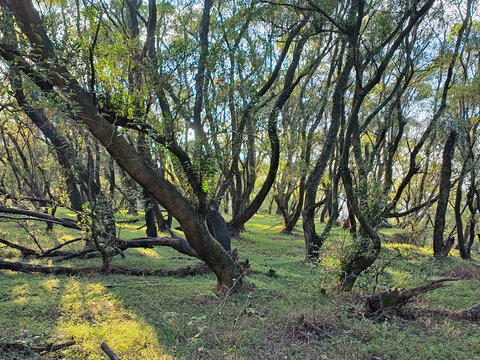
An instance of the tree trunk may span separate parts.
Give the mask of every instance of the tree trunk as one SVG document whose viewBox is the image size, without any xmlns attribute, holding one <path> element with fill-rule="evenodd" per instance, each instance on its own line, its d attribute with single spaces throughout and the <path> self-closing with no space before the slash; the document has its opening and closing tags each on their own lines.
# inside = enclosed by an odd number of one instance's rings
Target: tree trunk
<svg viewBox="0 0 480 360">
<path fill-rule="evenodd" d="M 435 219 L 433 235 L 433 241 L 434 257 L 443 257 L 447 256 L 450 249 L 448 245 L 444 241 L 445 218 L 446 214 L 450 190 L 451 172 L 453 157 L 455 148 L 454 148 L 457 136 L 457 132 L 455 130 L 451 130 L 444 147 L 441 172 L 439 195 Z"/>
<path fill-rule="evenodd" d="M 84 123 L 91 133 L 99 140 L 121 168 L 152 194 L 162 206 L 172 213 L 182 226 L 187 240 L 200 257 L 216 274 L 219 286 L 230 288 L 237 287 L 242 284 L 241 272 L 229 255 L 210 234 L 206 224 L 205 215 L 201 215 L 171 183 L 157 174 L 113 126 L 101 115 L 90 97 L 64 66 L 56 65 L 56 59 L 53 46 L 49 39 L 38 14 L 30 0 L 7 1 L 7 5 L 14 12 L 22 31 L 29 39 L 32 45 L 37 51 L 38 58 L 42 60 L 38 62 L 38 66 L 42 68 L 47 77 L 34 77 L 32 73 L 28 74 L 40 87 L 43 91 L 50 92 L 55 89 L 49 82 L 62 91 L 76 109 L 76 119 Z M 14 60 L 13 54 L 1 54 L 8 57 Z"/>
<path fill-rule="evenodd" d="M 292 233 L 293 230 L 299 219 L 302 212 L 304 202 L 305 188 L 305 184 L 306 180 L 304 175 L 300 180 L 300 184 L 297 202 L 293 212 L 288 218 L 288 219 L 285 225 L 285 229 L 283 231 L 288 234 Z"/>
<path fill-rule="evenodd" d="M 293 52 L 292 60 L 285 76 L 283 90 L 279 95 L 269 115 L 268 124 L 268 133 L 271 149 L 270 166 L 264 183 L 254 199 L 242 212 L 231 220 L 228 224 L 228 228 L 234 235 L 238 235 L 241 229 L 244 225 L 258 210 L 267 196 L 275 180 L 279 166 L 280 154 L 280 143 L 277 128 L 277 119 L 279 111 L 285 104 L 297 84 L 294 82 L 294 78 L 303 48 L 305 44 L 305 38 L 298 41 Z M 301 27 L 297 27 L 298 31 L 306 24 L 302 23 Z"/>
<path fill-rule="evenodd" d="M 143 202 L 145 215 L 146 231 L 146 235 L 149 237 L 157 237 L 157 231 L 156 220 L 153 202 L 148 191 L 144 190 L 143 193 Z"/>
<path fill-rule="evenodd" d="M 463 173 L 464 169 L 462 169 L 462 173 L 458 180 L 456 191 L 455 202 L 454 207 L 455 219 L 457 231 L 457 242 L 460 255 L 462 259 L 469 259 L 471 255 L 467 252 L 466 245 L 466 238 L 465 240 L 466 235 L 463 231 L 463 225 L 461 205 L 462 201 L 462 193 L 463 189 L 462 188 L 464 180 L 464 175 Z M 469 224 L 467 224 L 468 229 Z"/>
<path fill-rule="evenodd" d="M 307 181 L 305 197 L 305 203 L 302 218 L 306 248 L 306 258 L 308 261 L 318 259 L 318 252 L 321 246 L 319 236 L 316 234 L 314 221 L 316 196 L 317 189 L 324 171 L 327 165 L 328 160 L 333 152 L 337 135 L 341 122 L 343 106 L 343 97 L 346 90 L 350 72 L 353 67 L 353 58 L 349 56 L 338 79 L 333 96 L 331 123 L 320 155 Z"/>
</svg>

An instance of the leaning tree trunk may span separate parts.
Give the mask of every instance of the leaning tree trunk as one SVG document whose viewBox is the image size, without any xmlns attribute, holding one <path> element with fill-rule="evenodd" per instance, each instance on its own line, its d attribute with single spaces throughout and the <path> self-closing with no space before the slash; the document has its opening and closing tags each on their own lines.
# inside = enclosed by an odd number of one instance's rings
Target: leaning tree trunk
<svg viewBox="0 0 480 360">
<path fill-rule="evenodd" d="M 36 51 L 39 66 L 46 77 L 38 77 L 30 67 L 21 69 L 45 92 L 52 93 L 55 89 L 62 89 L 62 94 L 67 97 L 76 110 L 76 119 L 82 121 L 88 129 L 103 145 L 116 162 L 122 168 L 143 187 L 147 189 L 152 196 L 178 220 L 182 227 L 188 242 L 200 257 L 216 275 L 219 286 L 231 288 L 236 287 L 242 284 L 240 271 L 231 257 L 209 233 L 206 223 L 205 215 L 199 214 L 196 208 L 168 181 L 157 174 L 113 126 L 102 116 L 90 97 L 68 71 L 65 66 L 57 65 L 53 45 L 48 37 L 38 13 L 34 7 L 31 0 L 6 1 L 7 6 L 12 10 L 19 23 L 21 30 L 28 38 Z M 9 61 L 15 61 L 15 54 L 3 52 L 1 55 Z"/>
<path fill-rule="evenodd" d="M 455 130 L 451 130 L 444 147 L 441 172 L 440 186 L 434 225 L 433 238 L 434 257 L 446 257 L 452 245 L 452 241 L 444 242 L 445 219 L 450 191 L 451 173 L 452 164 L 454 152 L 454 148 L 457 136 L 457 132 Z"/>
</svg>

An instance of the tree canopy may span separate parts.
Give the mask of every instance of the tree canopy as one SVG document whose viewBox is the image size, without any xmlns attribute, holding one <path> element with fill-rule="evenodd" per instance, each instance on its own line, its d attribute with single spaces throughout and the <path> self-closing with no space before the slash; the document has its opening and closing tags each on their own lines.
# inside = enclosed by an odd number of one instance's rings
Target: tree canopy
<svg viewBox="0 0 480 360">
<path fill-rule="evenodd" d="M 230 247 L 230 236 L 240 237 L 245 225 L 256 213 L 276 206 L 289 234 L 302 219 L 307 262 L 317 262 L 332 228 L 342 223 L 351 231 L 351 247 L 342 260 L 339 287 L 350 291 L 359 275 L 373 264 L 381 251 L 382 240 L 378 230 L 386 225 L 430 229 L 435 257 L 446 256 L 456 243 L 464 259 L 470 258 L 480 206 L 480 188 L 476 178 L 479 152 L 477 127 L 480 114 L 478 3 L 474 0 L 442 1 L 256 1 L 138 1 L 134 0 L 66 1 L 0 0 L 0 54 L 1 60 L 0 147 L 0 201 L 2 212 L 27 207 L 38 214 L 47 211 L 49 224 L 55 223 L 55 209 L 60 206 L 76 211 L 77 223 L 89 230 L 85 245 L 100 252 L 107 270 L 111 259 L 127 247 L 116 231 L 116 213 L 123 208 L 134 214 L 141 203 L 144 212 L 148 239 L 158 239 L 158 230 L 171 233 L 162 242 L 202 260 L 216 274 L 219 286 L 241 288 L 244 267 Z M 171 230 L 171 218 L 177 219 L 186 240 Z M 327 222 L 321 234 L 317 234 L 316 222 Z"/>
</svg>

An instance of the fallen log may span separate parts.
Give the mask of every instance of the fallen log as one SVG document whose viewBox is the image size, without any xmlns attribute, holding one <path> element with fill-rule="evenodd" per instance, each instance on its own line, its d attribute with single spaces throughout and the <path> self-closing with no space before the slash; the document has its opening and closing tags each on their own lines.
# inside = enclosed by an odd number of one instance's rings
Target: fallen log
<svg viewBox="0 0 480 360">
<path fill-rule="evenodd" d="M 191 265 L 179 268 L 171 269 L 159 269 L 153 270 L 143 269 L 139 269 L 116 265 L 110 265 L 107 267 L 76 267 L 54 266 L 43 266 L 20 262 L 15 262 L 0 260 L 0 270 L 8 270 L 26 273 L 41 273 L 46 274 L 69 275 L 102 274 L 118 274 L 138 276 L 158 276 L 160 277 L 175 276 L 183 277 L 188 276 L 204 274 L 210 272 L 210 270 L 206 264 Z"/>
<path fill-rule="evenodd" d="M 425 309 L 414 307 L 407 307 L 391 308 L 391 310 L 384 313 L 382 316 L 388 315 L 388 312 L 396 316 L 400 316 L 401 318 L 410 320 L 414 320 L 421 317 L 436 317 L 447 318 L 456 320 L 465 321 L 480 322 L 480 303 L 473 306 L 468 309 L 461 311 L 457 311 L 441 309 Z"/>
</svg>

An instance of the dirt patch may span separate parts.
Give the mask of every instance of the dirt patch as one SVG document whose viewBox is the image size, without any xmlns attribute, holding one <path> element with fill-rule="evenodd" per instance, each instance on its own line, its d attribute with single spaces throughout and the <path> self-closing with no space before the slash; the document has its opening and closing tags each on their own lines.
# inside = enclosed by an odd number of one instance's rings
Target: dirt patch
<svg viewBox="0 0 480 360">
<path fill-rule="evenodd" d="M 296 340 L 301 342 L 307 344 L 324 340 L 332 339 L 335 337 L 336 329 L 334 325 L 328 322 L 319 321 L 309 316 L 301 315 L 297 322 L 286 328 L 286 337 L 292 340 Z"/>
</svg>

